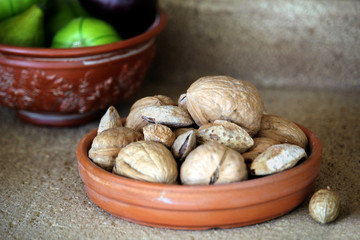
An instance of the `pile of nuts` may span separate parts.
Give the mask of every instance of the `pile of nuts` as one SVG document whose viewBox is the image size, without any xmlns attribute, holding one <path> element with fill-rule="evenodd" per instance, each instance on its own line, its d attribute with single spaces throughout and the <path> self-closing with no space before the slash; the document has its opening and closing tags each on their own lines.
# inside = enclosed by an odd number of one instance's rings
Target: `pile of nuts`
<svg viewBox="0 0 360 240">
<path fill-rule="evenodd" d="M 302 130 L 294 123 L 282 117 L 264 114 L 264 104 L 259 92 L 254 85 L 249 82 L 235 79 L 228 76 L 206 76 L 195 81 L 179 98 L 177 103 L 167 96 L 161 95 L 145 97 L 135 102 L 132 106 L 124 126 L 118 113 L 114 107 L 110 107 L 100 121 L 97 135 L 94 139 L 88 156 L 99 166 L 118 175 L 143 181 L 173 184 L 199 185 L 220 184 L 242 181 L 247 179 L 251 176 L 263 176 L 276 173 L 291 168 L 302 159 L 307 158 L 306 149 L 308 139 Z"/>
</svg>

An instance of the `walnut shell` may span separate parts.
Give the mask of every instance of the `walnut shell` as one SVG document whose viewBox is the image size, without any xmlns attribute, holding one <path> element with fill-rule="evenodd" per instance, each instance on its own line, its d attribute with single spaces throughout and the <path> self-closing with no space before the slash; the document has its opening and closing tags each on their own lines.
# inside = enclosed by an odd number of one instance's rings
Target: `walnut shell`
<svg viewBox="0 0 360 240">
<path fill-rule="evenodd" d="M 247 170 L 243 158 L 240 153 L 223 145 L 213 142 L 208 142 L 197 147 L 188 155 L 183 163 L 182 163 L 180 171 L 180 179 L 183 184 L 193 185 L 200 184 L 198 185 L 217 184 L 228 183 L 240 181 L 247 179 Z"/>
<path fill-rule="evenodd" d="M 115 159 L 121 149 L 130 143 L 143 139 L 143 135 L 141 133 L 129 128 L 123 127 L 117 127 L 115 128 L 110 128 L 103 131 L 95 137 L 92 143 L 91 149 L 89 151 L 89 157 L 98 165 L 103 168 L 107 170 L 111 170 L 115 162 Z"/>
<path fill-rule="evenodd" d="M 184 127 L 192 125 L 194 122 L 193 120 L 187 111 L 182 108 L 177 106 L 167 105 L 165 106 L 151 106 L 143 108 L 140 112 L 142 116 L 142 118 L 146 120 L 151 123 L 157 123 L 165 125 L 171 127 Z"/>
<path fill-rule="evenodd" d="M 141 108 L 149 106 L 153 106 L 170 105 L 176 105 L 176 104 L 170 97 L 163 95 L 156 95 L 154 96 L 150 96 L 144 97 L 138 100 L 131 106 L 130 111 L 134 110 L 136 108 L 141 107 Z"/>
<path fill-rule="evenodd" d="M 175 183 L 177 179 L 178 173 L 177 164 L 169 149 L 160 143 L 148 141 L 139 141 L 132 143 L 121 149 L 115 161 L 113 172 L 116 174 L 130 178 L 148 182 L 167 183 Z"/>
<path fill-rule="evenodd" d="M 223 120 L 217 120 L 212 123 L 202 125 L 197 131 L 196 134 L 197 142 L 200 144 L 210 141 L 215 141 L 226 146 L 231 148 L 241 153 L 244 152 L 252 146 L 254 142 L 252 138 L 244 129 L 237 125 L 233 123 Z"/>
<path fill-rule="evenodd" d="M 305 134 L 296 124 L 289 120 L 283 117 L 272 115 L 265 114 L 267 115 L 263 115 L 259 132 L 257 134 L 258 137 L 265 137 L 273 139 L 282 143 L 288 143 L 297 145 L 305 149 L 308 143 L 308 140 Z"/>
<path fill-rule="evenodd" d="M 175 135 L 170 128 L 164 125 L 160 124 L 152 124 L 148 125 L 143 128 L 144 140 L 158 142 L 164 144 L 166 147 L 170 148 L 174 142 L 175 140 Z"/>
<path fill-rule="evenodd" d="M 304 149 L 296 145 L 288 144 L 278 144 L 269 147 L 262 153 L 255 158 L 251 164 L 250 171 L 252 175 L 265 175 L 272 174 L 283 171 L 292 167 L 300 160 L 307 157 L 307 155 Z"/>
<path fill-rule="evenodd" d="M 317 221 L 323 224 L 331 222 L 335 220 L 339 214 L 340 204 L 340 199 L 338 195 L 328 187 L 326 188 L 328 189 L 321 189 L 316 192 L 311 198 L 309 204 L 309 212 L 312 218 Z"/>
<path fill-rule="evenodd" d="M 268 148 L 273 145 L 279 144 L 281 143 L 271 138 L 259 137 L 255 137 L 254 139 L 253 137 L 254 144 L 252 147 L 242 154 L 242 155 L 244 158 L 246 163 L 249 164 L 259 155 L 263 152 Z"/>
<path fill-rule="evenodd" d="M 121 118 L 118 112 L 115 107 L 111 106 L 110 106 L 102 117 L 99 124 L 97 133 L 99 134 L 101 132 L 109 128 L 117 127 L 121 127 L 123 126 Z"/>
<path fill-rule="evenodd" d="M 138 131 L 142 131 L 143 127 L 144 127 L 149 124 L 149 122 L 143 119 L 141 114 L 141 110 L 146 107 L 153 106 L 172 105 L 176 105 L 176 103 L 169 97 L 162 95 L 157 95 L 153 96 L 150 96 L 142 98 L 136 101 L 131 107 L 125 123 L 125 127 L 131 128 Z"/>
<path fill-rule="evenodd" d="M 254 85 L 249 82 L 235 79 L 228 76 L 206 76 L 208 77 L 203 77 L 194 82 L 188 89 L 186 93 L 186 105 L 187 109 L 197 125 L 201 126 L 201 125 L 218 120 L 226 120 L 235 123 L 243 128 L 252 136 L 256 134 L 260 127 L 260 123 L 264 108 L 264 104 L 259 92 Z"/>
<path fill-rule="evenodd" d="M 182 161 L 186 158 L 189 153 L 196 147 L 196 137 L 195 130 L 189 130 L 178 136 L 174 142 L 171 148 L 173 154 L 176 159 L 181 162 Z"/>
</svg>

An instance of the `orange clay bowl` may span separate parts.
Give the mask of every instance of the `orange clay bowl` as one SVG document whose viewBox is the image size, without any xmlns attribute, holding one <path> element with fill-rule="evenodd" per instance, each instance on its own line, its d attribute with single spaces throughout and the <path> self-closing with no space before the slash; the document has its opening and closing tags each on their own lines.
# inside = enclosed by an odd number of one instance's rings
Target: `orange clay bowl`
<svg viewBox="0 0 360 240">
<path fill-rule="evenodd" d="M 119 176 L 106 171 L 96 165 L 89 159 L 87 154 L 93 140 L 97 133 L 95 129 L 84 136 L 78 144 L 77 149 L 78 167 L 80 176 L 85 184 L 86 192 L 89 198 L 102 209 L 120 218 L 143 225 L 176 229 L 192 229 L 227 228 L 238 227 L 262 222 L 282 216 L 298 206 L 312 193 L 315 180 L 319 174 L 322 150 L 322 144 L 319 138 L 307 128 L 298 125 L 305 133 L 309 140 L 309 145 L 307 150 L 309 157 L 291 169 L 275 174 L 263 177 L 235 183 L 219 185 L 172 185 L 143 182 Z"/>
</svg>

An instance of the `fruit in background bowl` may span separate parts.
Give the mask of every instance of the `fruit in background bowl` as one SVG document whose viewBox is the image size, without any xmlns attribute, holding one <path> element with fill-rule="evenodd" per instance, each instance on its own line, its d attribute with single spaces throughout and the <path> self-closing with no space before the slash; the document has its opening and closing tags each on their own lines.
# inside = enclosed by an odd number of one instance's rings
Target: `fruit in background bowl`
<svg viewBox="0 0 360 240">
<path fill-rule="evenodd" d="M 87 12 L 93 16 L 104 20 L 108 22 L 115 27 L 120 34 L 124 38 L 129 38 L 135 36 L 144 32 L 152 24 L 155 19 L 157 10 L 157 0 L 79 0 L 83 7 Z"/>
<path fill-rule="evenodd" d="M 109 106 L 119 103 L 127 99 L 137 91 L 146 75 L 155 54 L 156 37 L 162 32 L 166 25 L 167 19 L 166 14 L 160 7 L 156 19 L 152 24 L 150 28 L 143 33 L 133 38 L 109 44 L 90 47 L 76 48 L 49 48 L 23 47 L 0 44 L 0 105 L 14 108 L 18 117 L 27 122 L 40 125 L 55 126 L 72 126 L 86 123 L 98 117 L 100 112 Z"/>
<path fill-rule="evenodd" d="M 45 43 L 44 26 L 43 21 L 44 17 L 44 13 L 42 9 L 36 3 L 29 8 L 25 11 L 15 16 L 6 19 L 0 23 L 0 43 L 10 45 L 16 46 L 31 47 L 43 47 Z"/>
<path fill-rule="evenodd" d="M 52 40 L 52 39 L 57 32 L 69 22 L 74 19 L 78 17 L 88 17 L 89 15 L 82 7 L 78 0 L 52 0 L 48 1 L 46 14 L 45 19 L 45 30 L 48 38 Z"/>
<path fill-rule="evenodd" d="M 14 16 L 24 11 L 33 5 L 33 4 L 45 2 L 41 0 L 0 0 L 0 21 Z"/>
<path fill-rule="evenodd" d="M 99 19 L 87 17 L 80 17 L 72 20 L 66 25 L 58 31 L 54 37 L 51 47 L 54 48 L 65 48 L 84 47 L 100 45 L 107 44 L 119 41 L 122 39 L 113 27 L 109 24 Z"/>
</svg>

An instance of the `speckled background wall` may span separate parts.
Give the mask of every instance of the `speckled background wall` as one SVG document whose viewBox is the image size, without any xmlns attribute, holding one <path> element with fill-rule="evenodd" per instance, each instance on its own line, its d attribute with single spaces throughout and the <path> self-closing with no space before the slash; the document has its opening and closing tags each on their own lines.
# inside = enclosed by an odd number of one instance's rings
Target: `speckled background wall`
<svg viewBox="0 0 360 240">
<path fill-rule="evenodd" d="M 304 0 L 300 1 L 292 0 L 275 0 L 271 1 L 261 0 L 256 1 L 242 0 L 159 0 L 162 7 L 166 10 L 169 19 L 167 27 L 158 39 L 159 46 L 157 57 L 151 72 L 152 79 L 165 79 L 170 82 L 191 82 L 201 76 L 212 74 L 224 74 L 254 82 L 257 86 L 295 86 L 337 88 L 360 88 L 360 1 L 354 0 L 343 1 L 337 0 Z"/>
</svg>

